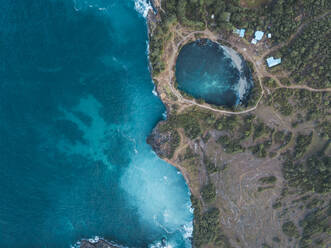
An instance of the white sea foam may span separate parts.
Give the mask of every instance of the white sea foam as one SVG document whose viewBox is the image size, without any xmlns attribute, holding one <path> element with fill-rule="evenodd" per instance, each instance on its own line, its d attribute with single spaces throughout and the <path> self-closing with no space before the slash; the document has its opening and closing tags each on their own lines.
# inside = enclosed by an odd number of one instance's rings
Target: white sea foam
<svg viewBox="0 0 331 248">
<path fill-rule="evenodd" d="M 185 239 L 190 238 L 192 237 L 193 229 L 193 222 L 190 222 L 188 223 L 183 226 L 184 232 L 183 236 Z"/>
<path fill-rule="evenodd" d="M 155 241 L 154 243 L 149 245 L 148 247 L 151 248 L 172 248 L 176 247 L 176 244 L 173 244 L 171 241 L 167 242 Z"/>
<path fill-rule="evenodd" d="M 192 213 L 194 213 L 194 208 L 192 207 L 189 208 L 190 213 L 194 214 Z"/>
<path fill-rule="evenodd" d="M 249 87 L 249 85 L 246 78 L 242 76 L 241 76 L 239 80 L 238 86 L 237 87 L 239 99 L 240 101 L 243 100 L 244 96 L 247 91 Z"/>
<path fill-rule="evenodd" d="M 170 244 L 163 245 L 161 242 L 157 242 L 149 246 L 149 248 L 172 248 L 176 246 L 173 246 Z"/>
<path fill-rule="evenodd" d="M 158 94 L 156 90 L 156 89 L 155 85 L 152 92 L 154 94 L 152 95 L 158 96 Z"/>
<path fill-rule="evenodd" d="M 145 19 L 147 16 L 149 11 L 154 9 L 152 7 L 152 6 L 148 0 L 135 0 L 135 8 L 138 13 L 140 13 Z"/>
<path fill-rule="evenodd" d="M 237 69 L 241 71 L 242 67 L 242 60 L 238 53 L 234 50 L 231 48 L 223 46 L 221 46 L 225 52 L 225 56 L 231 59 L 231 60 L 233 64 Z"/>
<path fill-rule="evenodd" d="M 220 46 L 224 49 L 225 53 L 224 52 L 225 56 L 226 56 L 231 59 L 233 66 L 237 68 L 239 70 L 240 74 L 240 78 L 236 88 L 236 90 L 238 93 L 238 98 L 239 98 L 237 103 L 238 103 L 243 100 L 243 98 L 249 87 L 250 87 L 246 77 L 245 76 L 243 72 L 243 66 L 242 59 L 236 51 L 231 48 L 223 46 Z"/>
<path fill-rule="evenodd" d="M 149 55 L 149 42 L 150 41 L 146 40 L 146 53 L 148 57 Z"/>
</svg>

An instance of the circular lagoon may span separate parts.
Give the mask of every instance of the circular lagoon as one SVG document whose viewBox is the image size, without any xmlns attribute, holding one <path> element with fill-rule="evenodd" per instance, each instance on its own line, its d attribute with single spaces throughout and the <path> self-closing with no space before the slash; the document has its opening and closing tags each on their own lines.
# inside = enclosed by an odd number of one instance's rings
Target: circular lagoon
<svg viewBox="0 0 331 248">
<path fill-rule="evenodd" d="M 176 77 L 179 89 L 184 92 L 196 98 L 202 99 L 206 102 L 212 104 L 230 107 L 245 103 L 253 84 L 251 73 L 245 61 L 237 52 L 230 48 L 218 44 L 207 39 L 203 39 L 185 45 L 181 50 L 177 59 L 176 66 Z"/>
</svg>

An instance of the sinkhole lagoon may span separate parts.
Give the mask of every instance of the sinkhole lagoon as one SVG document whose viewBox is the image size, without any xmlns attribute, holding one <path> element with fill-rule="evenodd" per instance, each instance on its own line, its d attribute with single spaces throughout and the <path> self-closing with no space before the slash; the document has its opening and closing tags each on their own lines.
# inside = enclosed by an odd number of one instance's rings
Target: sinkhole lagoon
<svg viewBox="0 0 331 248">
<path fill-rule="evenodd" d="M 232 49 L 218 44 L 207 39 L 201 39 L 183 46 L 179 53 L 176 63 L 176 75 L 177 85 L 180 90 L 196 98 L 202 99 L 211 104 L 231 107 L 240 104 L 244 104 L 249 96 L 249 92 L 253 85 L 251 73 L 246 63 L 238 53 Z"/>
<path fill-rule="evenodd" d="M 165 108 L 159 98 L 152 94 L 153 86 L 148 68 L 146 13 L 151 6 L 144 0 L 38 0 L 22 1 L 2 0 L 0 11 L 0 206 L 0 248 L 68 248 L 80 239 L 98 236 L 128 247 L 160 247 L 160 241 L 166 239 L 168 247 L 191 247 L 190 238 L 192 234 L 192 213 L 189 190 L 181 174 L 172 166 L 160 160 L 145 142 L 153 127 L 162 119 Z"/>
</svg>

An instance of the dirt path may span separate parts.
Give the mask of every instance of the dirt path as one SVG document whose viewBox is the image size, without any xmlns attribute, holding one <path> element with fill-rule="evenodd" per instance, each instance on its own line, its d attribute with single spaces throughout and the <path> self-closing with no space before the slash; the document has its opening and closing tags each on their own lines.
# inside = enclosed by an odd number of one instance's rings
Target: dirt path
<svg viewBox="0 0 331 248">
<path fill-rule="evenodd" d="M 171 41 L 170 46 L 172 47 L 166 47 L 172 52 L 166 59 L 167 62 L 165 70 L 158 76 L 156 78 L 161 84 L 166 85 L 170 88 L 172 94 L 176 96 L 179 102 L 184 103 L 189 105 L 193 105 L 216 112 L 224 114 L 231 114 L 236 115 L 248 113 L 255 110 L 258 106 L 265 92 L 262 82 L 262 78 L 267 77 L 274 79 L 278 86 L 276 89 L 283 88 L 308 90 L 314 92 L 331 92 L 331 88 L 320 89 L 316 89 L 303 85 L 294 85 L 286 86 L 282 84 L 277 76 L 268 72 L 265 67 L 264 59 L 265 55 L 273 51 L 273 49 L 279 49 L 281 45 L 280 45 L 269 50 L 265 53 L 259 56 L 253 51 L 250 46 L 242 41 L 230 42 L 230 43 L 244 58 L 252 63 L 258 79 L 261 90 L 261 95 L 254 106 L 245 110 L 236 112 L 236 111 L 221 110 L 213 107 L 206 103 L 198 103 L 194 100 L 187 99 L 175 88 L 174 83 L 175 75 L 174 70 L 178 53 L 181 46 L 193 39 L 195 35 L 203 36 L 200 38 L 207 38 L 215 42 L 220 41 L 229 42 L 229 40 L 224 40 L 221 36 L 214 33 L 207 29 L 202 31 L 198 31 L 188 32 L 182 28 L 173 27 L 171 32 L 172 32 L 182 39 L 176 44 L 174 37 Z M 296 36 L 308 22 L 300 26 L 296 33 L 292 35 L 288 42 Z M 326 13 L 317 18 L 321 18 L 330 13 Z M 186 33 L 189 34 L 182 35 Z"/>
</svg>

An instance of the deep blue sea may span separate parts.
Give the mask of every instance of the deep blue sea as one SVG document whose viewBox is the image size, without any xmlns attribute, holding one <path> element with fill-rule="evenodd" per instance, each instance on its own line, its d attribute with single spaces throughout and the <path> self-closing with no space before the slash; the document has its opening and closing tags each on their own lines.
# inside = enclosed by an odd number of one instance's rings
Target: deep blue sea
<svg viewBox="0 0 331 248">
<path fill-rule="evenodd" d="M 176 77 L 178 84 L 178 88 L 183 91 L 194 97 L 203 99 L 208 103 L 231 107 L 240 104 L 244 104 L 253 85 L 253 83 L 250 71 L 246 63 L 240 55 L 232 49 L 218 44 L 209 40 L 203 39 L 185 45 L 181 50 L 177 59 L 176 70 Z"/>
<path fill-rule="evenodd" d="M 160 160 L 146 143 L 146 138 L 165 112 L 165 108 L 159 98 L 152 94 L 153 86 L 148 68 L 146 10 L 149 6 L 142 0 L 42 0 L 1 0 L 0 12 L 0 248 L 68 248 L 82 238 L 102 237 L 128 247 L 160 247 L 161 238 L 166 238 L 168 247 L 190 247 L 190 238 L 192 231 L 192 213 L 189 190 L 181 174 L 172 166 Z"/>
</svg>

